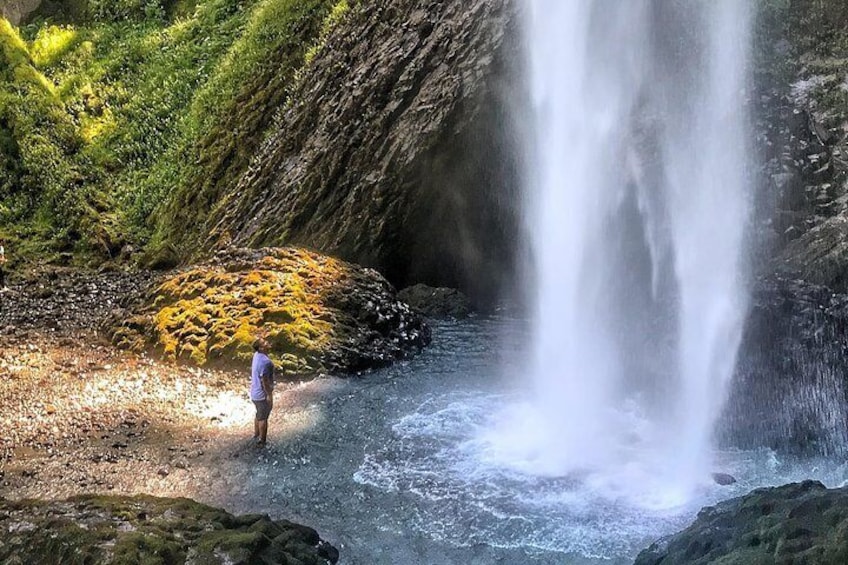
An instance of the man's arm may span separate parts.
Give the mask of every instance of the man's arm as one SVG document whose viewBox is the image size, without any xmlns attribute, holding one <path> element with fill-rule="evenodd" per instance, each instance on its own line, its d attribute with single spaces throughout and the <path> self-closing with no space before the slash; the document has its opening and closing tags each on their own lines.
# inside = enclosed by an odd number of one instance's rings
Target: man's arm
<svg viewBox="0 0 848 565">
<path fill-rule="evenodd" d="M 273 376 L 272 372 L 273 370 L 273 366 L 269 364 L 263 371 L 261 375 L 260 380 L 262 388 L 266 395 L 267 400 L 273 404 Z"/>
</svg>

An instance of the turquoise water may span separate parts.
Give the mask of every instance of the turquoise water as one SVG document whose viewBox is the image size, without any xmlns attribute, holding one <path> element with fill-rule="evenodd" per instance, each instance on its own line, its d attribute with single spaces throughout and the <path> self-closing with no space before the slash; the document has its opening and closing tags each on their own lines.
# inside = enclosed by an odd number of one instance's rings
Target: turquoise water
<svg viewBox="0 0 848 565">
<path fill-rule="evenodd" d="M 251 479 L 250 492 L 268 494 L 251 503 L 252 508 L 311 525 L 341 550 L 343 564 L 450 563 L 558 564 L 627 563 L 655 539 L 688 526 L 702 506 L 745 493 L 756 487 L 818 477 L 830 486 L 841 485 L 848 477 L 845 466 L 823 460 L 785 460 L 770 450 L 717 452 L 715 468 L 735 475 L 740 481 L 730 488 L 704 483 L 692 499 L 678 505 L 632 495 L 652 492 L 640 484 L 627 484 L 627 477 L 645 481 L 639 470 L 624 466 L 614 482 L 589 470 L 566 477 L 532 475 L 499 455 L 492 434 L 499 431 L 500 415 L 523 401 L 520 353 L 527 329 L 521 322 L 492 319 L 436 326 L 434 347 L 412 360 L 390 369 L 348 380 L 326 378 L 301 386 L 299 412 L 310 414 L 309 423 L 297 433 L 277 441 L 267 461 L 258 465 Z"/>
</svg>

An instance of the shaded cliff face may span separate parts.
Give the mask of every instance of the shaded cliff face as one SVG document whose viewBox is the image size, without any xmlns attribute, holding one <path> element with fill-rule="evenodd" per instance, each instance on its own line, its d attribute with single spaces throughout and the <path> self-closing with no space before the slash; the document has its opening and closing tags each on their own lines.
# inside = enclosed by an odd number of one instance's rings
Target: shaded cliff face
<svg viewBox="0 0 848 565">
<path fill-rule="evenodd" d="M 797 278 L 841 292 L 848 292 L 848 31 L 848 5 L 837 1 L 794 0 L 790 2 L 769 1 L 762 2 L 758 51 L 756 104 L 759 117 L 757 126 L 764 167 L 761 176 L 759 203 L 764 239 L 762 273 L 777 272 L 786 277 Z"/>
<path fill-rule="evenodd" d="M 234 244 L 252 247 L 285 244 L 303 245 L 381 270 L 396 285 L 418 282 L 462 288 L 479 304 L 492 303 L 505 283 L 512 278 L 518 228 L 519 151 L 511 104 L 517 91 L 519 57 L 516 6 L 508 0 L 385 0 L 352 7 L 349 16 L 337 27 L 302 76 L 267 139 L 237 187 L 215 203 L 208 224 L 196 227 L 209 238 L 198 247 L 202 250 Z M 196 190 L 177 199 L 178 209 L 191 210 L 210 201 L 210 194 Z M 179 231 L 187 219 L 178 213 L 170 217 L 171 231 Z"/>
<path fill-rule="evenodd" d="M 751 94 L 761 167 L 757 172 L 757 218 L 752 228 L 756 238 L 752 303 L 736 374 L 719 433 L 724 442 L 741 447 L 767 446 L 784 451 L 842 456 L 848 451 L 848 382 L 845 371 L 848 348 L 844 347 L 848 316 L 848 133 L 848 5 L 835 1 L 793 0 L 789 1 L 761 0 L 756 42 L 755 84 Z"/>
</svg>

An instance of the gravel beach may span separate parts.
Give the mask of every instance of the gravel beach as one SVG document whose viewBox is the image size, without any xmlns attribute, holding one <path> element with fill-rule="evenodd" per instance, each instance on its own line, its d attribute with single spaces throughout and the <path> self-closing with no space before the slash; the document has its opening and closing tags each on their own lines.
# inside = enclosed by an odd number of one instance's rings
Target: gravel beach
<svg viewBox="0 0 848 565">
<path fill-rule="evenodd" d="M 256 449 L 251 443 L 253 408 L 246 393 L 250 371 L 221 371 L 182 366 L 114 349 L 98 327 L 108 316 L 118 315 L 129 299 L 154 278 L 149 274 L 55 272 L 15 282 L 1 297 L 0 320 L 0 497 L 52 499 L 81 494 L 142 494 L 188 497 L 236 512 L 249 512 L 256 493 L 247 493 L 245 478 L 256 465 L 274 464 L 275 442 L 309 424 L 309 403 L 303 401 L 320 382 L 279 385 L 275 421 L 271 427 L 268 449 Z"/>
</svg>

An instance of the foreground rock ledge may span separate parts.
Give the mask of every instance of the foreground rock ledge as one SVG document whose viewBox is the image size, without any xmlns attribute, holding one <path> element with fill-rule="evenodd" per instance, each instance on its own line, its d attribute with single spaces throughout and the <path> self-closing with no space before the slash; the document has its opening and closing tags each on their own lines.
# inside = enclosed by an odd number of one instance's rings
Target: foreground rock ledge
<svg viewBox="0 0 848 565">
<path fill-rule="evenodd" d="M 272 347 L 272 357 L 290 375 L 308 375 L 320 372 L 351 372 L 384 366 L 428 344 L 431 333 L 420 317 L 397 298 L 394 288 L 376 271 L 298 248 L 267 248 L 262 250 L 232 249 L 219 252 L 210 262 L 184 270 L 164 281 L 150 293 L 139 308 L 112 328 L 112 342 L 119 347 L 137 351 L 152 350 L 166 358 L 190 362 L 197 365 L 247 363 L 252 355 L 252 342 L 258 334 L 266 335 Z"/>
<path fill-rule="evenodd" d="M 719 563 L 723 565 L 792 564 L 841 565 L 848 563 L 848 488 L 828 489 L 818 482 L 807 481 L 774 488 L 757 489 L 745 496 L 702 509 L 694 523 L 684 531 L 659 541 L 640 553 L 634 565 L 701 565 Z"/>
<path fill-rule="evenodd" d="M 323 565 L 338 561 L 338 550 L 320 539 L 315 530 L 285 521 L 274 521 L 262 515 L 237 516 L 187 499 L 166 499 L 147 496 L 131 497 L 110 497 L 82 496 L 59 502 L 25 501 L 12 502 L 0 499 L 0 563 L 146 563 L 150 565 L 165 564 L 245 564 L 249 563 Z"/>
</svg>

